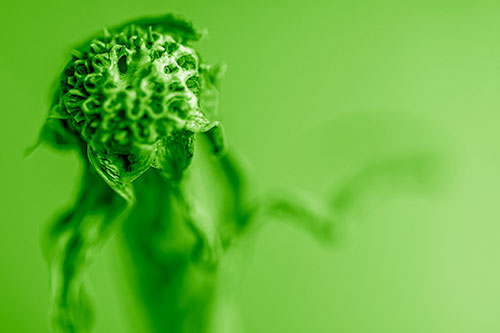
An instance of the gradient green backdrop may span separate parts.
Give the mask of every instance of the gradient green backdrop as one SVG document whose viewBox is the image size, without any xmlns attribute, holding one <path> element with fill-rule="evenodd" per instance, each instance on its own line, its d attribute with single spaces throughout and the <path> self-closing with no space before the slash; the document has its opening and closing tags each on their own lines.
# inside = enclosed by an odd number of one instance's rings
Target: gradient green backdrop
<svg viewBox="0 0 500 333">
<path fill-rule="evenodd" d="M 431 150 L 439 154 L 445 163 L 431 194 L 421 195 L 372 196 L 370 200 L 344 222 L 350 226 L 335 249 L 324 248 L 300 230 L 284 224 L 272 224 L 260 229 L 238 280 L 232 288 L 241 327 L 248 333 L 299 333 L 314 332 L 365 333 L 421 333 L 500 332 L 500 292 L 499 153 L 500 3 L 496 1 L 196 1 L 38 1 L 16 0 L 0 4 L 1 67 L 0 158 L 0 332 L 48 332 L 48 271 L 41 252 L 40 235 L 48 220 L 70 203 L 75 194 L 80 167 L 74 154 L 59 154 L 44 147 L 25 160 L 22 151 L 34 142 L 47 110 L 51 84 L 68 58 L 69 47 L 103 27 L 144 15 L 180 12 L 209 30 L 210 36 L 198 44 L 208 62 L 226 62 L 229 68 L 222 85 L 222 117 L 232 147 L 244 156 L 254 194 L 273 189 L 297 188 L 313 195 L 323 195 L 355 170 L 379 156 Z M 90 289 L 97 311 L 96 332 L 136 332 L 135 321 L 137 314 L 127 295 L 118 238 L 114 238 L 104 249 L 90 270 Z"/>
</svg>

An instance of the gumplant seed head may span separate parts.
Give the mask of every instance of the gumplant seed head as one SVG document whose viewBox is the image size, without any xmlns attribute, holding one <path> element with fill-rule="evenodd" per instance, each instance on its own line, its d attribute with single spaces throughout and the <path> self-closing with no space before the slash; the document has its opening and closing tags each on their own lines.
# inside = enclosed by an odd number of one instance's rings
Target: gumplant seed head
<svg viewBox="0 0 500 333">
<path fill-rule="evenodd" d="M 159 168 L 171 178 L 179 178 L 189 162 L 193 152 L 193 135 L 197 132 L 207 132 L 219 125 L 214 120 L 215 81 L 218 69 L 201 63 L 200 56 L 188 43 L 199 38 L 199 34 L 190 23 L 171 15 L 155 19 L 142 19 L 102 33 L 75 50 L 71 59 L 62 73 L 49 117 L 63 121 L 63 126 L 82 144 L 87 146 L 89 159 L 106 181 L 121 194 L 125 185 L 130 183 L 150 167 Z"/>
<path fill-rule="evenodd" d="M 61 87 L 59 104 L 60 112 L 68 115 L 71 125 L 84 141 L 100 149 L 115 153 L 126 152 L 143 145 L 153 145 L 159 140 L 183 128 L 189 118 L 200 112 L 198 95 L 199 91 L 199 60 L 195 50 L 179 43 L 169 34 L 162 33 L 149 26 L 147 30 L 130 24 L 118 33 L 108 35 L 92 40 L 87 51 L 74 56 L 67 66 L 61 79 Z"/>
</svg>

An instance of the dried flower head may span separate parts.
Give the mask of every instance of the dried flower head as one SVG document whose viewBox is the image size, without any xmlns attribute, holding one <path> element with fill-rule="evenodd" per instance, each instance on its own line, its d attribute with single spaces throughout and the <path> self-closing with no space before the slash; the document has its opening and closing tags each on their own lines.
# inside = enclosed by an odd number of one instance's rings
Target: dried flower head
<svg viewBox="0 0 500 333">
<path fill-rule="evenodd" d="M 159 169 L 170 179 L 178 180 L 189 163 L 193 154 L 194 133 L 203 132 L 213 139 L 215 152 L 222 151 L 221 128 L 215 120 L 217 99 L 216 81 L 221 67 L 212 67 L 202 63 L 200 56 L 188 43 L 199 39 L 200 33 L 188 22 L 171 15 L 155 19 L 142 19 L 103 32 L 72 52 L 73 56 L 61 74 L 59 84 L 48 119 L 44 137 L 58 146 L 77 144 L 86 148 L 89 159 L 99 173 L 113 189 L 129 200 L 133 197 L 130 186 L 131 182 L 151 167 Z"/>
</svg>

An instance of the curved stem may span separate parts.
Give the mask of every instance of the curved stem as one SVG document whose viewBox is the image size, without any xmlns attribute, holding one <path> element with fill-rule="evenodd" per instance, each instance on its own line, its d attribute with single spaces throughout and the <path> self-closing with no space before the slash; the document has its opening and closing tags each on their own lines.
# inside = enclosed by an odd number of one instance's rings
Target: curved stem
<svg viewBox="0 0 500 333">
<path fill-rule="evenodd" d="M 51 271 L 52 307 L 54 326 L 55 331 L 66 332 L 74 332 L 89 329 L 92 321 L 91 311 L 83 291 L 84 272 L 101 246 L 105 243 L 110 233 L 127 210 L 127 202 L 108 187 L 92 168 L 87 167 L 82 182 L 81 191 L 75 204 L 70 210 L 57 219 L 50 230 L 46 241 Z"/>
</svg>

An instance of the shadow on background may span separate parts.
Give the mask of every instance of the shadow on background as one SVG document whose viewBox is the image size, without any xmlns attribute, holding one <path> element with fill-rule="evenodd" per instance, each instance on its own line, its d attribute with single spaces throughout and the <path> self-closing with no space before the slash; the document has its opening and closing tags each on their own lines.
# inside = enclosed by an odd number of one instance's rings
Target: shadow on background
<svg viewBox="0 0 500 333">
<path fill-rule="evenodd" d="M 229 68 L 223 82 L 221 111 L 232 149 L 244 155 L 249 166 L 251 192 L 255 195 L 289 188 L 316 198 L 334 196 L 338 206 L 346 208 L 344 241 L 332 251 L 324 248 L 298 228 L 272 222 L 261 229 L 253 244 L 236 249 L 246 260 L 238 273 L 242 278 L 225 285 L 235 301 L 227 308 L 244 332 L 437 332 L 497 332 L 500 328 L 496 311 L 500 305 L 499 270 L 496 264 L 500 232 L 498 206 L 500 157 L 498 153 L 498 93 L 500 31 L 496 15 L 499 4 L 492 1 L 465 2 L 435 1 L 402 2 L 324 1 L 286 3 L 261 1 L 242 3 L 228 1 L 171 3 L 163 1 L 92 1 L 85 3 L 54 1 L 35 3 L 21 0 L 4 5 L 0 27 L 5 51 L 1 53 L 3 110 L 0 115 L 1 162 L 0 261 L 1 273 L 0 332 L 48 332 L 48 274 L 39 243 L 44 223 L 73 200 L 81 167 L 73 154 L 56 154 L 44 148 L 28 160 L 22 160 L 24 149 L 34 141 L 48 108 L 50 85 L 69 56 L 68 48 L 103 27 L 136 17 L 173 11 L 181 12 L 209 30 L 211 37 L 199 43 L 199 49 L 209 62 L 225 61 Z M 90 270 L 89 284 L 98 315 L 95 332 L 137 332 L 141 315 L 131 302 L 116 240 L 107 245 Z"/>
</svg>

